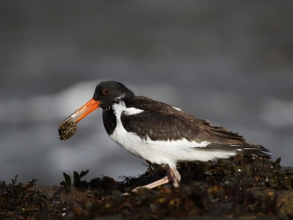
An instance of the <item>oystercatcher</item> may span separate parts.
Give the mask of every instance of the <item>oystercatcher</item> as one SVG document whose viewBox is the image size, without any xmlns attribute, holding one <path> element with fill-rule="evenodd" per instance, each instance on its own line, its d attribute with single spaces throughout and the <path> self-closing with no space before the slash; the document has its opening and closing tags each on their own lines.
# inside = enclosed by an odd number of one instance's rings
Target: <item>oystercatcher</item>
<svg viewBox="0 0 293 220">
<path fill-rule="evenodd" d="M 162 164 L 166 166 L 167 173 L 165 177 L 147 185 L 140 187 L 151 188 L 173 181 L 174 187 L 178 187 L 181 178 L 180 174 L 176 168 L 176 163 L 182 161 L 205 161 L 223 158 L 228 158 L 237 154 L 251 154 L 267 158 L 270 158 L 270 151 L 262 146 L 253 144 L 248 142 L 241 136 L 226 129 L 227 128 L 213 126 L 205 120 L 198 119 L 176 107 L 141 96 L 137 96 L 123 84 L 115 81 L 104 81 L 97 85 L 92 99 L 61 123 L 60 125 L 78 116 L 74 122 L 76 123 L 83 119 L 86 115 L 100 107 L 103 109 L 103 122 L 107 133 L 115 142 L 136 156 L 157 164 Z"/>
</svg>

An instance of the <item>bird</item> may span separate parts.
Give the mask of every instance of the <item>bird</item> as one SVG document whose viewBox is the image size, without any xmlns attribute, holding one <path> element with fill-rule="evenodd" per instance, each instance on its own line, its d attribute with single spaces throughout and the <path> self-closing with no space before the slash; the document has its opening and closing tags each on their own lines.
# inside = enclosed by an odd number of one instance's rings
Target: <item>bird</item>
<svg viewBox="0 0 293 220">
<path fill-rule="evenodd" d="M 190 114 L 178 108 L 165 103 L 142 96 L 137 96 L 122 83 L 115 81 L 103 81 L 96 86 L 93 97 L 84 105 L 61 123 L 60 125 L 77 117 L 74 123 L 78 123 L 80 121 L 90 113 L 99 108 L 103 110 L 102 114 L 104 127 L 107 133 L 113 141 L 134 155 L 155 164 L 164 165 L 166 169 L 166 176 L 156 181 L 146 185 L 137 187 L 132 191 L 136 191 L 140 188 L 153 188 L 171 182 L 174 187 L 179 187 L 181 176 L 176 167 L 179 162 L 192 161 L 205 161 L 228 158 L 240 154 L 254 155 L 266 158 L 270 158 L 270 150 L 261 145 L 253 144 L 245 140 L 241 135 L 234 133 L 223 127 L 213 126 L 208 121 L 196 118 Z"/>
</svg>

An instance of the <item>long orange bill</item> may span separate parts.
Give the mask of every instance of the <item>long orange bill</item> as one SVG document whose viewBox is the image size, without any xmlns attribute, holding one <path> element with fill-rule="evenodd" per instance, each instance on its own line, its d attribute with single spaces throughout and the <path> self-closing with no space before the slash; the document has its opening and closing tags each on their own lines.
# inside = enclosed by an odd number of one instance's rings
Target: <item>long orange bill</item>
<svg viewBox="0 0 293 220">
<path fill-rule="evenodd" d="M 100 102 L 96 100 L 92 99 L 91 99 L 84 105 L 79 109 L 76 111 L 62 122 L 61 123 L 59 126 L 59 127 L 61 126 L 68 121 L 69 121 L 75 118 L 75 117 L 79 117 L 73 122 L 78 123 L 80 121 L 89 114 L 93 111 L 99 108 L 99 104 Z"/>
</svg>

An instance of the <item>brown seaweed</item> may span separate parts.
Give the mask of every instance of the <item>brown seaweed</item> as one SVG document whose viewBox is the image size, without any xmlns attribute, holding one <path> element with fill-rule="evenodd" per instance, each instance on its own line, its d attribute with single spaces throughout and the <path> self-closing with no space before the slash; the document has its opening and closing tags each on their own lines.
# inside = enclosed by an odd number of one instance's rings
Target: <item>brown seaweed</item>
<svg viewBox="0 0 293 220">
<path fill-rule="evenodd" d="M 207 219 L 232 218 L 271 219 L 293 219 L 292 203 L 293 199 L 293 168 L 280 166 L 280 157 L 275 161 L 263 158 L 238 155 L 225 160 L 211 161 L 203 163 L 179 163 L 178 168 L 183 177 L 179 188 L 174 188 L 171 183 L 152 189 L 139 189 L 136 194 L 130 191 L 137 186 L 147 184 L 165 175 L 165 169 L 161 166 L 148 163 L 146 172 L 136 177 L 122 177 L 121 183 L 107 176 L 98 177 L 88 181 L 82 179 L 88 174 L 88 170 L 80 172 L 74 172 L 72 178 L 67 174 L 63 173 L 64 179 L 59 186 L 37 186 L 34 179 L 27 184 L 17 183 L 16 177 L 10 184 L 0 181 L 0 219 L 121 219 L 178 219 L 191 218 L 197 216 L 203 216 Z M 128 196 L 123 196 L 124 192 L 129 192 Z"/>
</svg>

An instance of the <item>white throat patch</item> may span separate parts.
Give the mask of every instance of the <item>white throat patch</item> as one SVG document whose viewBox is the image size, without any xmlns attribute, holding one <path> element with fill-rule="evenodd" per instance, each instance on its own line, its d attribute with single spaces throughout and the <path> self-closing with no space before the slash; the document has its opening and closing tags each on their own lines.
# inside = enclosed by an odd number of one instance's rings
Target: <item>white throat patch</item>
<svg viewBox="0 0 293 220">
<path fill-rule="evenodd" d="M 120 101 L 118 104 L 114 104 L 113 107 L 112 107 L 116 115 L 116 117 L 120 117 L 122 112 L 123 112 L 127 115 L 133 115 L 138 114 L 144 111 L 145 110 L 138 109 L 133 107 L 129 108 L 128 109 L 125 105 L 125 102 L 124 101 Z"/>
</svg>

